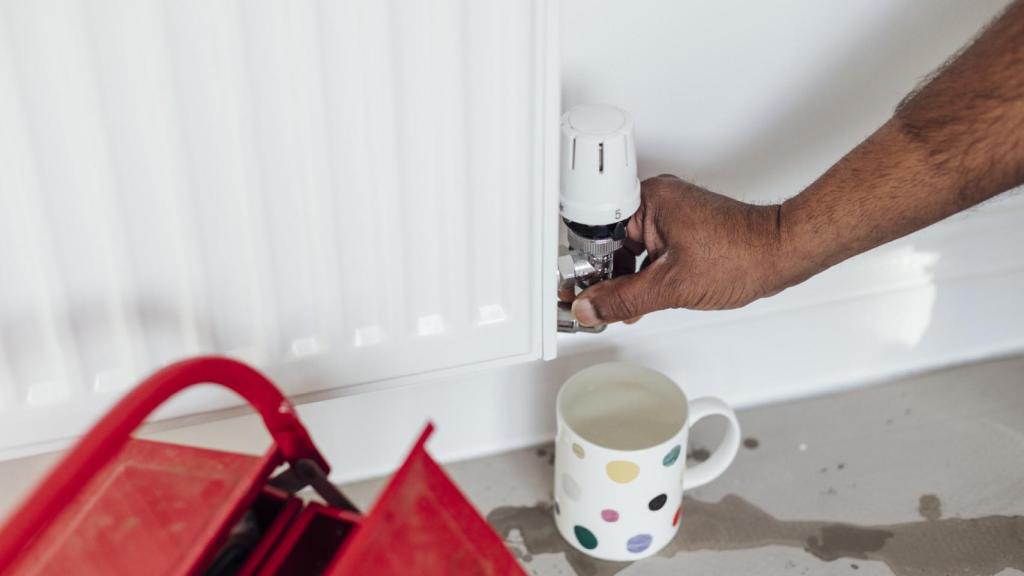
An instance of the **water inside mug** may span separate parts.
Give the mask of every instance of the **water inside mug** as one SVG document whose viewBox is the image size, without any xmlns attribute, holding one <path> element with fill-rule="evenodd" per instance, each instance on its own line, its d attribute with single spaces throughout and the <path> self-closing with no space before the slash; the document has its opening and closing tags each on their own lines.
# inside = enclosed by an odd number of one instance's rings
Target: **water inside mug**
<svg viewBox="0 0 1024 576">
<path fill-rule="evenodd" d="M 581 437 L 600 446 L 617 450 L 634 450 L 653 447 L 674 437 L 684 424 L 687 414 L 685 398 L 673 383 L 638 382 L 630 379 L 609 378 L 603 381 L 590 383 L 566 400 L 562 408 L 566 423 Z"/>
</svg>

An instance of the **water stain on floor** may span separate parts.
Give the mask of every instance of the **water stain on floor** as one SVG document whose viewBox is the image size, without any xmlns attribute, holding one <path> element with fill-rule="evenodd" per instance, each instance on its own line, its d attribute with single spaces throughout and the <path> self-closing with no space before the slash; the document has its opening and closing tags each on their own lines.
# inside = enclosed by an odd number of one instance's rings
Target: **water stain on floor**
<svg viewBox="0 0 1024 576">
<path fill-rule="evenodd" d="M 888 565 L 896 576 L 915 576 L 927 574 L 958 576 L 994 575 L 1007 568 L 1024 569 L 1024 516 L 989 516 L 971 519 L 939 518 L 893 525 L 861 526 L 832 522 L 779 520 L 739 497 L 731 495 L 714 504 L 684 497 L 684 517 L 678 537 L 657 555 L 670 558 L 682 552 L 705 550 L 738 550 L 777 545 L 801 548 L 824 562 L 831 562 L 841 558 L 880 561 Z M 592 559 L 569 546 L 556 531 L 550 504 L 541 503 L 534 506 L 496 508 L 486 517 L 517 556 L 526 563 L 536 554 L 562 553 L 578 576 L 612 576 L 631 564 Z M 935 510 L 940 504 L 935 497 Z"/>
<path fill-rule="evenodd" d="M 937 520 L 942 517 L 941 502 L 938 497 L 933 494 L 928 494 L 920 496 L 918 509 L 920 516 L 928 520 Z"/>
<path fill-rule="evenodd" d="M 708 449 L 701 447 L 695 447 L 692 451 L 688 452 L 686 457 L 688 462 L 703 462 L 710 458 L 710 452 Z"/>
<path fill-rule="evenodd" d="M 540 458 L 546 458 L 548 465 L 553 466 L 555 458 L 555 450 L 553 444 L 547 444 L 536 448 L 535 454 Z"/>
</svg>

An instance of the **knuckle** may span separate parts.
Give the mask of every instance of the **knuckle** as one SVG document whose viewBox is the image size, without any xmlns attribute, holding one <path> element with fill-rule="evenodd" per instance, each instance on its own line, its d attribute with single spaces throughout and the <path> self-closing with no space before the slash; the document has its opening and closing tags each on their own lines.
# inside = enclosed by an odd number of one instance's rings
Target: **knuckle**
<svg viewBox="0 0 1024 576">
<path fill-rule="evenodd" d="M 592 299 L 593 304 L 598 315 L 603 321 L 615 321 L 630 317 L 636 314 L 631 313 L 636 304 L 627 295 L 626 291 L 619 286 L 608 285 L 602 287 L 597 298 Z"/>
<path fill-rule="evenodd" d="M 672 186 L 673 181 L 660 176 L 655 178 L 651 178 L 643 181 L 641 185 L 641 194 L 653 192 L 666 189 Z"/>
<path fill-rule="evenodd" d="M 686 307 L 685 288 L 687 284 L 684 273 L 680 270 L 681 266 L 677 258 L 671 258 L 666 259 L 664 273 L 657 287 L 658 293 L 658 301 L 663 303 L 663 307 L 670 308 L 677 308 Z"/>
<path fill-rule="evenodd" d="M 612 292 L 609 303 L 616 318 L 629 318 L 636 315 L 637 303 L 635 298 L 628 297 L 626 291 L 622 290 L 616 290 Z"/>
</svg>

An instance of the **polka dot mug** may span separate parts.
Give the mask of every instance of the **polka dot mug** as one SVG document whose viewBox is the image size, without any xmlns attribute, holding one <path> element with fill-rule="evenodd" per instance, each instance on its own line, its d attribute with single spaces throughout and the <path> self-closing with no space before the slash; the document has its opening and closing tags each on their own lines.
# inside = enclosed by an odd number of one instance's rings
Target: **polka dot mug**
<svg viewBox="0 0 1024 576">
<path fill-rule="evenodd" d="M 558 395 L 554 511 L 558 531 L 572 546 L 593 557 L 618 561 L 636 560 L 653 555 L 674 538 L 681 520 L 683 491 L 711 482 L 725 471 L 737 454 L 741 435 L 734 412 L 718 398 L 702 398 L 689 402 L 677 383 L 657 371 L 629 363 L 615 362 L 593 365 L 567 379 Z M 686 469 L 686 451 L 689 428 L 696 422 L 712 415 L 722 416 L 730 423 L 721 445 L 703 462 Z"/>
</svg>

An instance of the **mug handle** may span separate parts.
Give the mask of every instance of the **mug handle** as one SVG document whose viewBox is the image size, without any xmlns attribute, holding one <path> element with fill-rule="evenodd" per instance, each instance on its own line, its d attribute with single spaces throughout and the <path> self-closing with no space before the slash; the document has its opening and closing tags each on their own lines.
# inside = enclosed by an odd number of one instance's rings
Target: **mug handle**
<svg viewBox="0 0 1024 576">
<path fill-rule="evenodd" d="M 684 489 L 688 490 L 707 484 L 721 475 L 735 459 L 739 449 L 741 438 L 740 426 L 733 410 L 724 402 L 717 398 L 705 397 L 691 401 L 689 405 L 689 413 L 691 430 L 696 423 L 705 418 L 712 416 L 723 416 L 728 420 L 729 426 L 721 443 L 707 460 L 687 469 L 684 475 Z"/>
</svg>

